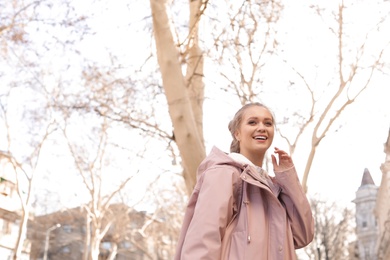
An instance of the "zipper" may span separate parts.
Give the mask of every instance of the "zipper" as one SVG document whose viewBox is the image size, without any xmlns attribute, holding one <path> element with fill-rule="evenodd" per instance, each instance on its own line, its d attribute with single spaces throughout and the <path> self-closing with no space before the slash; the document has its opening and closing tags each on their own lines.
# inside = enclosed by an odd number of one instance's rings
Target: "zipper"
<svg viewBox="0 0 390 260">
<path fill-rule="evenodd" d="M 247 237 L 247 241 L 248 245 L 251 241 L 250 226 L 250 222 L 249 205 L 249 201 L 247 193 L 247 184 L 244 180 L 243 185 L 243 203 L 245 206 L 245 210 L 246 216 L 245 216 L 247 221 L 246 222 Z"/>
</svg>

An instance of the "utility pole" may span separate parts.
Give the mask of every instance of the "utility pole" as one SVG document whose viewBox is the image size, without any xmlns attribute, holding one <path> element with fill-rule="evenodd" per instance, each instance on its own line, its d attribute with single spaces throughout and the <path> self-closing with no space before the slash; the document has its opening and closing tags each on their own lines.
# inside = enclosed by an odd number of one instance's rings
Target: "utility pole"
<svg viewBox="0 0 390 260">
<path fill-rule="evenodd" d="M 47 228 L 45 242 L 44 255 L 43 260 L 47 260 L 47 257 L 49 245 L 50 232 L 62 226 L 59 223 L 53 226 L 48 229 Z"/>
</svg>

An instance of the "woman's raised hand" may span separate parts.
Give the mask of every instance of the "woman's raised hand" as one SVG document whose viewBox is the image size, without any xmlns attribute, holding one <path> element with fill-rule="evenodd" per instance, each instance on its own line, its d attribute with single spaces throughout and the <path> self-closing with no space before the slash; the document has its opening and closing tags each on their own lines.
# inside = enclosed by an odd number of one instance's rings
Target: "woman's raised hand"
<svg viewBox="0 0 390 260">
<path fill-rule="evenodd" d="M 275 147 L 274 153 L 277 154 L 278 158 L 278 160 L 274 154 L 271 155 L 272 159 L 273 167 L 275 172 L 282 172 L 291 168 L 294 166 L 292 159 L 289 154 L 288 155 L 285 151 L 278 149 L 280 148 Z"/>
</svg>

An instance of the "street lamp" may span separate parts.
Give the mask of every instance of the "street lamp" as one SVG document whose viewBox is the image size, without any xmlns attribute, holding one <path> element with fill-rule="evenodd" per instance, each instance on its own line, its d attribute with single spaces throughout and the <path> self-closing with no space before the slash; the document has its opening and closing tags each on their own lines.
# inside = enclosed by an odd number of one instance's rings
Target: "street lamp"
<svg viewBox="0 0 390 260">
<path fill-rule="evenodd" d="M 47 229 L 46 233 L 45 244 L 44 252 L 44 256 L 43 260 L 47 260 L 47 255 L 49 246 L 49 242 L 50 232 L 62 226 L 59 223 L 53 226 L 48 229 Z"/>
</svg>

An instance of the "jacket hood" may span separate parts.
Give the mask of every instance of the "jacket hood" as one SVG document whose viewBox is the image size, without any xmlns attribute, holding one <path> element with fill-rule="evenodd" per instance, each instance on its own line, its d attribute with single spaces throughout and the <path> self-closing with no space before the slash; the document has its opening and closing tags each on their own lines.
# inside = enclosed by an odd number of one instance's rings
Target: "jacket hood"
<svg viewBox="0 0 390 260">
<path fill-rule="evenodd" d="M 236 161 L 232 158 L 229 155 L 218 148 L 214 146 L 207 157 L 202 161 L 198 168 L 197 175 L 197 179 L 199 179 L 200 175 L 207 169 L 214 166 L 219 165 L 230 165 L 235 167 L 244 168 L 245 168 L 246 164 Z"/>
</svg>

